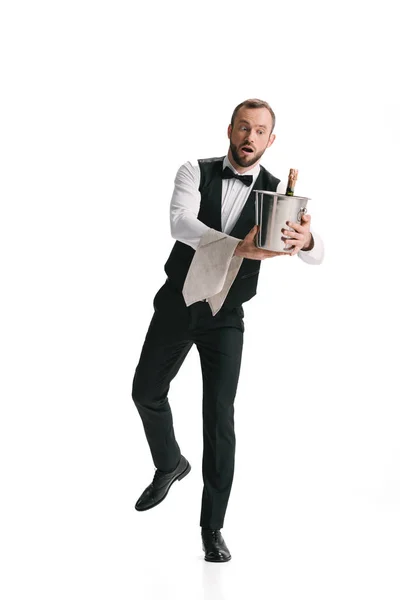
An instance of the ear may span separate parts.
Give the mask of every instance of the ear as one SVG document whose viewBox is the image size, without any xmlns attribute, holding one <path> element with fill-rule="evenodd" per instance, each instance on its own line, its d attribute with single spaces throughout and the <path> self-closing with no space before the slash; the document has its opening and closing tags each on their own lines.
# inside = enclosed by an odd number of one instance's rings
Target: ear
<svg viewBox="0 0 400 600">
<path fill-rule="evenodd" d="M 228 138 L 230 139 L 232 131 L 232 126 L 233 125 L 229 124 L 227 132 Z"/>
<path fill-rule="evenodd" d="M 271 134 L 267 147 L 268 148 L 272 145 L 274 141 L 276 136 L 274 135 L 276 134 Z"/>
</svg>

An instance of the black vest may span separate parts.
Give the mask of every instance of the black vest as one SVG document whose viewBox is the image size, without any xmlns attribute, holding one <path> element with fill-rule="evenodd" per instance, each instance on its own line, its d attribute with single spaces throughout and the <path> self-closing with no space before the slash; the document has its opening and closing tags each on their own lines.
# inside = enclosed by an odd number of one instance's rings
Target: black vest
<svg viewBox="0 0 400 600">
<path fill-rule="evenodd" d="M 222 169 L 224 156 L 218 158 L 202 159 L 198 160 L 201 175 L 199 189 L 201 197 L 198 219 L 212 229 L 222 232 L 221 221 Z M 244 258 L 239 271 L 231 287 L 223 305 L 227 308 L 237 307 L 251 298 L 256 294 L 257 284 L 261 261 Z M 191 246 L 178 241 L 174 245 L 164 268 L 169 279 L 178 290 L 182 291 L 186 276 L 195 252 Z M 229 235 L 243 240 L 255 224 L 255 194 L 252 190 L 235 225 Z M 260 165 L 260 173 L 252 188 L 254 190 L 276 191 L 279 180 L 269 173 L 264 167 Z"/>
</svg>

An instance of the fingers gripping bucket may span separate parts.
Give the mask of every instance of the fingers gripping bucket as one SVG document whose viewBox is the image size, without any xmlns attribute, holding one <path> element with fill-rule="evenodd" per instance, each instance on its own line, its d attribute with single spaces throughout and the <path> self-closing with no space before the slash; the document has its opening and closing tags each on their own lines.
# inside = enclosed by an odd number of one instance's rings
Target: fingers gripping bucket
<svg viewBox="0 0 400 600">
<path fill-rule="evenodd" d="M 277 252 L 290 251 L 291 243 L 281 239 L 284 235 L 281 229 L 286 229 L 290 231 L 295 231 L 287 225 L 287 221 L 296 222 L 300 224 L 302 216 L 308 211 L 306 207 L 310 198 L 298 196 L 290 196 L 273 192 L 258 190 L 254 190 L 256 196 L 255 203 L 255 207 L 256 225 L 260 226 L 255 239 L 257 247 L 268 250 Z"/>
</svg>

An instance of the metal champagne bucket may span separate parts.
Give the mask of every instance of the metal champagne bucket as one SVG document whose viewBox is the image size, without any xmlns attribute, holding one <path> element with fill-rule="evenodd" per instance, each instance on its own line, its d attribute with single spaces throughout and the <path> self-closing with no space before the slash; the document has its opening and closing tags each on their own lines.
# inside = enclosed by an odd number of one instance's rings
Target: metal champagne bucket
<svg viewBox="0 0 400 600">
<path fill-rule="evenodd" d="M 255 205 L 256 225 L 259 225 L 259 229 L 255 239 L 256 247 L 277 252 L 289 251 L 291 246 L 290 241 L 287 243 L 281 239 L 284 235 L 281 229 L 294 230 L 285 223 L 289 221 L 301 223 L 301 216 L 307 212 L 306 206 L 310 198 L 298 196 L 290 196 L 280 193 L 261 190 L 254 190 L 256 196 Z"/>
</svg>

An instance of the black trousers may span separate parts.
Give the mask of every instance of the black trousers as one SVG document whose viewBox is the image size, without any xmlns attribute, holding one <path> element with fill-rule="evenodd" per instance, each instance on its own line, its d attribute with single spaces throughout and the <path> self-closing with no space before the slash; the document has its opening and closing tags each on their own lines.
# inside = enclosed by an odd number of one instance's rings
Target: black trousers
<svg viewBox="0 0 400 600">
<path fill-rule="evenodd" d="M 181 451 L 175 438 L 172 415 L 168 397 L 170 383 L 178 372 L 194 343 L 200 356 L 203 385 L 203 459 L 202 464 L 203 486 L 200 526 L 212 529 L 222 529 L 233 480 L 235 451 L 234 402 L 240 370 L 244 328 L 242 307 L 227 310 L 223 308 L 213 317 L 208 302 L 198 302 L 187 308 L 182 295 L 168 279 L 156 294 L 153 302 L 155 311 L 149 326 L 133 380 L 132 397 L 141 417 L 155 467 L 163 471 L 173 471 L 180 460 Z M 188 402 L 192 393 L 188 388 Z"/>
</svg>

